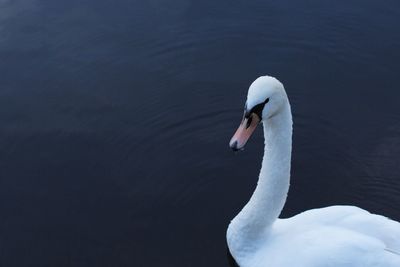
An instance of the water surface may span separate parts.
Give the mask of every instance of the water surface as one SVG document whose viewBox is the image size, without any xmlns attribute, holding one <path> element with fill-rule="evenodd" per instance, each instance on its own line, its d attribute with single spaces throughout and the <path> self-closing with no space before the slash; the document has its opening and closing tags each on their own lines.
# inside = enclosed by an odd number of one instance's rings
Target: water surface
<svg viewBox="0 0 400 267">
<path fill-rule="evenodd" d="M 225 230 L 228 223 L 246 202 L 255 186 L 262 154 L 262 132 L 258 131 L 242 153 L 234 154 L 228 149 L 228 142 L 240 120 L 248 86 L 258 76 L 268 74 L 278 77 L 286 86 L 294 115 L 294 139 L 291 189 L 282 217 L 291 216 L 307 209 L 336 204 L 352 204 L 400 221 L 400 161 L 400 118 L 398 78 L 400 55 L 400 2 L 396 1 L 306 1 L 184 1 L 26 0 L 0 0 L 0 266 L 175 266 L 230 266 L 226 255 Z"/>
</svg>

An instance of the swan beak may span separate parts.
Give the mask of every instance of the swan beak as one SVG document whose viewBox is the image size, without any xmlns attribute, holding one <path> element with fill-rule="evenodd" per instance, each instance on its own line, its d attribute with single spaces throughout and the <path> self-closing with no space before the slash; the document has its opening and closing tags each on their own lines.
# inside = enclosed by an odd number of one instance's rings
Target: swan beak
<svg viewBox="0 0 400 267">
<path fill-rule="evenodd" d="M 256 114 L 252 113 L 248 118 L 244 117 L 243 118 L 241 123 L 239 127 L 231 139 L 229 144 L 230 148 L 234 151 L 242 150 L 250 137 L 256 128 L 260 121 L 260 119 Z"/>
</svg>

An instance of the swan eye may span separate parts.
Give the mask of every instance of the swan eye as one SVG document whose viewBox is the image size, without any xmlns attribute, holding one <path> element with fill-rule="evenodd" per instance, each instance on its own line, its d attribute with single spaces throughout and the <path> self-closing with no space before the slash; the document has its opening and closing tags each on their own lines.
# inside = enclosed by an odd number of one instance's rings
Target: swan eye
<svg viewBox="0 0 400 267">
<path fill-rule="evenodd" d="M 252 113 L 256 114 L 259 118 L 261 121 L 262 117 L 262 112 L 265 106 L 269 101 L 269 98 L 268 98 L 263 102 L 254 106 L 250 111 L 249 111 L 245 113 L 250 115 Z"/>
<path fill-rule="evenodd" d="M 251 111 L 247 110 L 247 102 L 245 103 L 244 112 L 244 118 L 246 118 L 246 119 L 250 117 L 251 113 Z"/>
<path fill-rule="evenodd" d="M 248 129 L 250 127 L 252 120 L 253 117 L 252 116 L 248 117 L 248 119 L 246 125 L 246 129 Z"/>
</svg>

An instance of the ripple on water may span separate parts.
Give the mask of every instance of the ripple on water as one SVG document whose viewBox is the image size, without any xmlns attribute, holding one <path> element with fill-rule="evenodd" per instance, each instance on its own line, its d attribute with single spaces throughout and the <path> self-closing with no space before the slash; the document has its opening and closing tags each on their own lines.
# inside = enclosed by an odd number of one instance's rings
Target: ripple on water
<svg viewBox="0 0 400 267">
<path fill-rule="evenodd" d="M 385 135 L 377 140 L 375 146 L 374 150 L 363 158 L 367 167 L 366 170 L 368 174 L 360 179 L 359 190 L 365 194 L 365 202 L 372 207 L 377 207 L 376 210 L 383 206 L 388 215 L 396 215 L 398 210 L 398 205 L 395 203 L 399 203 L 400 199 L 400 185 L 398 182 L 398 175 L 400 172 L 400 167 L 397 156 L 394 155 L 400 155 L 400 142 L 398 138 L 400 131 L 400 127 L 396 125 L 384 131 L 383 131 Z"/>
</svg>

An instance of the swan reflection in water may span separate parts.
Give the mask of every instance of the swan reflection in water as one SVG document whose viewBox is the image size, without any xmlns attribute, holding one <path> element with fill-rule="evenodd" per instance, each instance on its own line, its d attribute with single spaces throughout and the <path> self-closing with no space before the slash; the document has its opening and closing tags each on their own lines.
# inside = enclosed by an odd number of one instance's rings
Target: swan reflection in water
<svg viewBox="0 0 400 267">
<path fill-rule="evenodd" d="M 240 267 L 236 262 L 229 250 L 229 248 L 227 248 L 227 260 L 230 267 Z"/>
</svg>

